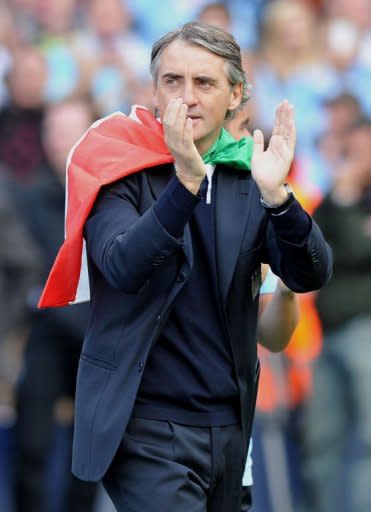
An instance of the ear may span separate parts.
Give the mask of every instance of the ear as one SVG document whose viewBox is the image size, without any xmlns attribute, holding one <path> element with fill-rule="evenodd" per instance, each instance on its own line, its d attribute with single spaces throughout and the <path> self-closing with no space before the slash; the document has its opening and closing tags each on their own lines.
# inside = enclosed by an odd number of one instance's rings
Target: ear
<svg viewBox="0 0 371 512">
<path fill-rule="evenodd" d="M 234 86 L 233 87 L 231 92 L 229 105 L 228 108 L 229 111 L 234 111 L 240 105 L 242 97 L 243 83 L 239 83 Z"/>
</svg>

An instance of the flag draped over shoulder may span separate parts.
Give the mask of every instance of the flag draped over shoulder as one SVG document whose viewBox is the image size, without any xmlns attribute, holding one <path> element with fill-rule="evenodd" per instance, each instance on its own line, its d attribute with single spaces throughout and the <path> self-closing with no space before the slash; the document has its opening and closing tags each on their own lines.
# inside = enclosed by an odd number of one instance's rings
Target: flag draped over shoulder
<svg viewBox="0 0 371 512">
<path fill-rule="evenodd" d="M 58 253 L 39 301 L 38 307 L 54 307 L 89 300 L 90 296 L 87 273 L 85 249 L 83 238 L 83 228 L 101 187 L 133 173 L 152 167 L 174 161 L 164 141 L 162 126 L 145 107 L 134 106 L 129 117 L 117 112 L 94 123 L 72 149 L 67 160 L 66 179 L 66 201 L 65 240 Z"/>
</svg>

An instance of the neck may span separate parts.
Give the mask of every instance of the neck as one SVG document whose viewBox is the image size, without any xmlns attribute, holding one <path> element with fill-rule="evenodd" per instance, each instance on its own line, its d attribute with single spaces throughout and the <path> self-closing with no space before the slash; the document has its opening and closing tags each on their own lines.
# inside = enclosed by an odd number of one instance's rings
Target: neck
<svg viewBox="0 0 371 512">
<path fill-rule="evenodd" d="M 205 154 L 215 143 L 219 138 L 221 133 L 221 128 L 220 130 L 216 135 L 209 139 L 205 140 L 199 140 L 194 142 L 196 147 L 198 151 L 201 156 Z"/>
</svg>

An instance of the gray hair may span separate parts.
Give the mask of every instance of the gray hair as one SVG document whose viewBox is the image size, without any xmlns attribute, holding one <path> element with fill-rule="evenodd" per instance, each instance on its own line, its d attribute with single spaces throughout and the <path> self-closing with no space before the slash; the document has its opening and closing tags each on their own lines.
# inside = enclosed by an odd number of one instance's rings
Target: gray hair
<svg viewBox="0 0 371 512">
<path fill-rule="evenodd" d="M 158 72 L 161 56 L 165 48 L 175 41 L 180 40 L 204 48 L 213 53 L 223 58 L 226 64 L 225 70 L 229 82 L 232 87 L 240 83 L 242 84 L 242 96 L 240 105 L 236 110 L 228 112 L 226 118 L 233 116 L 233 112 L 242 109 L 249 98 L 249 86 L 245 72 L 242 66 L 241 53 L 240 47 L 232 35 L 217 27 L 203 23 L 197 22 L 190 22 L 177 29 L 169 32 L 155 42 L 152 48 L 150 70 L 153 79 L 156 84 L 158 77 Z"/>
</svg>

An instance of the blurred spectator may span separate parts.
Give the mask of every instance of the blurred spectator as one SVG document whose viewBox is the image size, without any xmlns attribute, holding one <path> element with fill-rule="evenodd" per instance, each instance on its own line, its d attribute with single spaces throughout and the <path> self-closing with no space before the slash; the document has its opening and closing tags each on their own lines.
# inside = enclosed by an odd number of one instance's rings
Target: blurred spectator
<svg viewBox="0 0 371 512">
<path fill-rule="evenodd" d="M 252 51 L 257 49 L 259 45 L 261 36 L 261 26 L 263 13 L 265 8 L 271 0 L 249 0 L 247 3 L 246 0 L 228 0 L 225 2 L 228 7 L 231 14 L 232 24 L 232 32 L 243 49 Z"/>
<path fill-rule="evenodd" d="M 325 122 L 321 106 L 323 99 L 328 97 L 332 86 L 332 81 L 328 79 L 327 67 L 320 50 L 317 29 L 317 21 L 312 11 L 305 3 L 291 0 L 274 0 L 268 4 L 263 14 L 261 44 L 256 56 L 253 71 L 253 84 L 252 95 L 255 108 L 254 124 L 269 133 L 273 124 L 272 107 L 284 97 L 295 105 L 298 139 L 298 147 L 297 151 L 299 155 L 304 148 L 312 146 L 317 135 L 322 132 Z"/>
<path fill-rule="evenodd" d="M 325 14 L 330 17 L 335 17 L 348 20 L 363 33 L 368 33 L 371 27 L 371 17 L 370 0 L 352 0 L 351 2 L 348 0 L 322 0 Z"/>
<path fill-rule="evenodd" d="M 38 19 L 38 30 L 37 44 L 45 56 L 48 70 L 48 78 L 44 93 L 46 102 L 57 102 L 69 98 L 87 95 L 89 88 L 87 70 L 84 66 L 84 62 L 75 39 L 77 16 L 76 0 L 39 0 Z"/>
<path fill-rule="evenodd" d="M 88 304 L 77 305 L 72 308 L 60 308 L 48 310 L 37 310 L 36 304 L 42 287 L 63 239 L 64 230 L 65 178 L 65 165 L 68 152 L 90 125 L 93 119 L 90 104 L 71 101 L 49 106 L 46 111 L 43 127 L 43 143 L 47 157 L 47 168 L 39 174 L 40 179 L 29 188 L 18 192 L 18 207 L 31 234 L 41 253 L 42 269 L 38 286 L 30 295 L 31 330 L 26 343 L 22 372 L 18 387 L 17 404 L 16 449 L 16 490 L 17 512 L 48 512 L 52 506 L 47 500 L 50 476 L 46 475 L 53 437 L 57 412 L 60 421 L 72 424 L 72 404 L 71 399 L 74 395 L 77 366 L 88 314 Z M 95 485 L 77 480 L 70 471 L 71 444 L 66 455 L 68 471 L 63 482 L 57 484 L 66 487 L 60 509 L 71 512 L 91 512 L 95 497 Z"/>
<path fill-rule="evenodd" d="M 371 116 L 371 101 L 369 93 L 369 85 L 371 81 L 371 5 L 369 0 L 355 0 L 350 2 L 346 0 L 325 0 L 324 7 L 326 18 L 322 34 L 323 38 L 322 42 L 324 54 L 327 58 L 329 71 L 333 76 L 333 94 L 338 94 L 340 89 L 347 89 L 358 98 L 367 115 Z"/>
<path fill-rule="evenodd" d="M 229 6 L 222 2 L 211 2 L 205 4 L 198 13 L 196 19 L 201 22 L 216 26 L 228 32 L 233 33 L 234 29 L 233 20 Z M 245 48 L 241 47 L 241 54 L 243 66 L 250 80 L 250 70 L 251 66 L 246 64 L 250 63 L 251 55 L 247 53 Z M 251 104 L 249 104 L 249 113 L 251 110 Z"/>
<path fill-rule="evenodd" d="M 220 2 L 213 2 L 205 5 L 200 11 L 197 17 L 198 21 L 219 27 L 220 28 L 227 32 L 232 32 L 232 22 L 230 12 L 228 8 L 224 3 Z"/>
<path fill-rule="evenodd" d="M 326 131 L 318 138 L 318 152 L 320 157 L 324 163 L 324 167 L 322 170 L 322 176 L 330 185 L 333 178 L 333 174 L 341 166 L 343 161 L 347 134 L 350 128 L 364 115 L 359 100 L 353 95 L 347 91 L 343 91 L 338 95 L 324 102 L 324 108 L 326 113 L 327 123 Z"/>
<path fill-rule="evenodd" d="M 371 489 L 370 485 L 371 463 L 371 362 L 369 355 L 371 332 L 370 295 L 371 285 L 371 124 L 368 120 L 358 122 L 347 131 L 344 163 L 336 172 L 331 190 L 317 210 L 314 216 L 333 249 L 334 259 L 334 273 L 331 281 L 318 293 L 316 301 L 324 332 L 323 350 L 315 364 L 313 392 L 304 417 L 304 475 L 308 511 L 331 512 L 338 509 L 337 497 L 345 480 L 350 502 L 346 509 L 355 512 L 371 511 Z M 361 444 L 356 451 L 354 438 Z"/>
<path fill-rule="evenodd" d="M 293 512 L 301 499 L 301 480 L 298 468 L 299 464 L 300 444 L 298 440 L 298 427 L 301 407 L 309 395 L 311 383 L 311 370 L 313 361 L 318 355 L 321 347 L 322 335 L 318 317 L 313 302 L 313 293 L 298 294 L 295 299 L 299 303 L 300 317 L 297 327 L 291 337 L 290 344 L 280 353 L 271 353 L 258 344 L 258 351 L 261 369 L 257 399 L 253 436 L 254 442 L 253 463 L 255 484 L 253 488 L 254 507 L 257 511 L 276 510 L 280 512 Z M 237 138 L 248 135 L 253 102 L 249 101 L 233 118 L 233 135 Z M 272 285 L 271 271 L 260 293 L 266 294 Z M 308 210 L 312 211 L 310 201 L 301 195 L 301 200 L 305 200 Z M 289 181 L 297 186 L 293 181 L 293 171 L 290 172 Z M 263 294 L 262 301 L 263 305 L 268 295 Z M 298 164 L 294 161 L 294 168 L 298 169 Z"/>
<path fill-rule="evenodd" d="M 44 91 L 47 78 L 47 70 L 45 61 L 41 53 L 31 46 L 26 46 L 17 49 L 13 52 L 11 66 L 6 78 L 9 96 L 9 102 L 0 113 L 0 160 L 7 169 L 12 180 L 24 181 L 32 181 L 39 169 L 44 157 L 41 142 L 41 127 L 44 105 Z"/>
<path fill-rule="evenodd" d="M 163 0 L 154 4 L 153 0 L 125 0 L 129 10 L 132 13 L 135 30 L 149 47 L 164 34 L 173 29 L 177 28 L 183 24 L 195 18 L 199 9 L 209 2 L 206 0 Z"/>
<path fill-rule="evenodd" d="M 324 105 L 327 111 L 327 130 L 334 134 L 336 136 L 343 139 L 346 133 L 349 129 L 362 115 L 362 111 L 361 106 L 357 98 L 347 91 L 344 91 L 337 96 L 333 97 L 325 102 Z"/>
<path fill-rule="evenodd" d="M 7 98 L 7 93 L 5 81 L 5 77 L 9 70 L 11 65 L 11 53 L 16 47 L 18 42 L 16 34 L 16 29 L 13 18 L 10 11 L 7 9 L 5 4 L 1 4 L 0 7 L 0 112 Z"/>
<path fill-rule="evenodd" d="M 39 255 L 27 231 L 24 226 L 12 200 L 11 188 L 3 172 L 0 176 L 0 429 L 5 416 L 12 415 L 14 397 L 13 388 L 18 368 L 17 354 L 20 350 L 27 324 L 26 296 L 30 288 L 34 283 L 36 276 L 37 263 Z"/>
<path fill-rule="evenodd" d="M 145 82 L 149 81 L 149 50 L 133 31 L 131 15 L 124 0 L 89 0 L 88 24 L 78 37 L 76 42 L 78 45 L 85 63 L 88 68 L 91 93 L 97 115 L 101 117 L 118 110 L 128 113 L 129 108 L 132 103 L 132 96 L 136 90 L 141 88 Z"/>
<path fill-rule="evenodd" d="M 4 0 L 14 16 L 18 36 L 22 44 L 32 44 L 37 36 L 37 12 L 39 0 Z"/>
<path fill-rule="evenodd" d="M 326 119 L 326 127 L 322 133 L 318 135 L 315 146 L 308 153 L 302 153 L 293 168 L 291 175 L 291 181 L 295 188 L 296 192 L 311 202 L 310 211 L 320 204 L 325 194 L 329 191 L 333 178 L 333 173 L 342 165 L 344 154 L 344 144 L 347 136 L 347 132 L 351 125 L 362 116 L 362 112 L 361 105 L 355 96 L 346 91 L 344 91 L 339 94 L 323 102 L 322 106 L 324 115 Z"/>
</svg>

